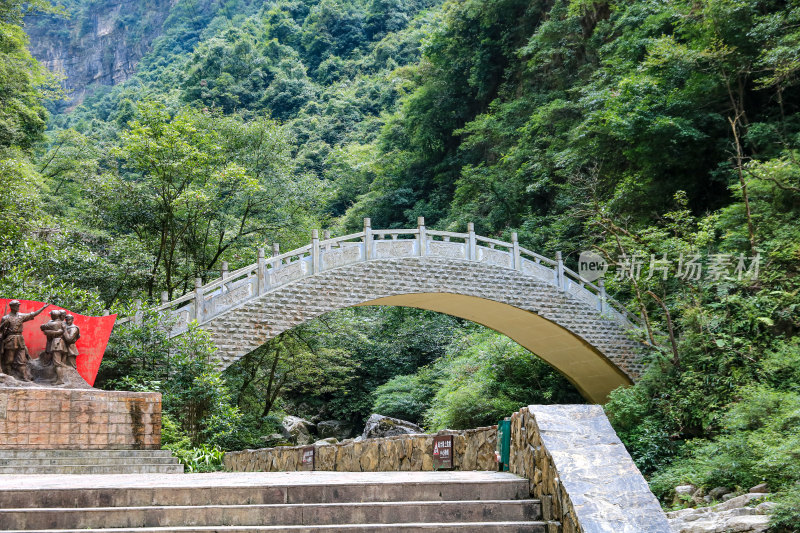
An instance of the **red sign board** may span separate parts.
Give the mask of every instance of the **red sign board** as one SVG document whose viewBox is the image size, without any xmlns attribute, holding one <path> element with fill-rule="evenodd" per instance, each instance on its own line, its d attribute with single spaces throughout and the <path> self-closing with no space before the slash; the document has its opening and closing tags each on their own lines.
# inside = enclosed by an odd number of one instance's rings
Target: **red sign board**
<svg viewBox="0 0 800 533">
<path fill-rule="evenodd" d="M 451 435 L 433 436 L 433 466 L 435 470 L 448 469 L 453 469 L 453 436 Z"/>
<path fill-rule="evenodd" d="M 301 469 L 303 470 L 314 471 L 315 454 L 315 449 L 313 446 L 301 448 Z"/>
<path fill-rule="evenodd" d="M 23 336 L 31 358 L 37 358 L 44 351 L 46 344 L 46 338 L 39 327 L 50 320 L 49 312 L 53 310 L 64 310 L 74 316 L 74 323 L 80 330 L 80 337 L 75 345 L 79 353 L 77 360 L 77 371 L 90 385 L 94 384 L 108 341 L 116 319 L 117 314 L 101 317 L 90 317 L 71 312 L 58 306 L 50 305 L 41 313 L 33 319 L 23 324 Z M 29 313 L 40 309 L 45 303 L 36 301 L 20 300 L 20 313 Z M 8 304 L 12 299 L 0 298 L 0 316 L 4 316 L 10 312 Z"/>
</svg>

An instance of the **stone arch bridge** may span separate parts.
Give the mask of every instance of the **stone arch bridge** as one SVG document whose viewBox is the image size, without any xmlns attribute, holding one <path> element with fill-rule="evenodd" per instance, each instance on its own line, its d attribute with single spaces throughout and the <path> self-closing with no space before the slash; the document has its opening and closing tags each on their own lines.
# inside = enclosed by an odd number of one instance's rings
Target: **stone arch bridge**
<svg viewBox="0 0 800 533">
<path fill-rule="evenodd" d="M 465 234 L 426 229 L 422 217 L 416 229 L 373 230 L 366 218 L 364 231 L 331 239 L 326 231 L 322 241 L 314 230 L 311 244 L 281 255 L 276 244 L 269 259 L 260 248 L 257 262 L 230 273 L 224 263 L 221 278 L 203 286 L 198 278 L 194 292 L 178 298 L 154 309 L 174 316 L 173 336 L 183 333 L 193 319 L 209 332 L 218 349 L 222 369 L 284 331 L 330 311 L 354 306 L 373 305 L 407 306 L 441 312 L 480 323 L 512 338 L 564 374 L 590 402 L 604 402 L 612 389 L 635 382 L 645 367 L 642 358 L 645 347 L 627 335 L 638 319 L 628 314 L 624 307 L 606 295 L 602 284 L 587 283 L 564 265 L 559 253 L 554 261 L 519 246 L 515 233 L 510 243 L 476 235 L 472 223 Z"/>
</svg>

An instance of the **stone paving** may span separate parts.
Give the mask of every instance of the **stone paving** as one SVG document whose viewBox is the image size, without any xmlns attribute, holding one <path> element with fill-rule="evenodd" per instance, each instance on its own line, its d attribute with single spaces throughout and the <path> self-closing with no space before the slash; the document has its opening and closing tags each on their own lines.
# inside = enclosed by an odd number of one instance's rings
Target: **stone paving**
<svg viewBox="0 0 800 533">
<path fill-rule="evenodd" d="M 35 490 L 54 489 L 142 488 L 247 487 L 253 487 L 269 485 L 283 486 L 298 485 L 327 485 L 419 483 L 441 483 L 445 482 L 478 483 L 520 480 L 518 476 L 512 474 L 496 472 L 439 472 L 272 472 L 234 473 L 224 472 L 187 474 L 178 476 L 166 474 L 88 475 L 0 475 L 0 486 L 4 490 L 12 489 Z"/>
</svg>

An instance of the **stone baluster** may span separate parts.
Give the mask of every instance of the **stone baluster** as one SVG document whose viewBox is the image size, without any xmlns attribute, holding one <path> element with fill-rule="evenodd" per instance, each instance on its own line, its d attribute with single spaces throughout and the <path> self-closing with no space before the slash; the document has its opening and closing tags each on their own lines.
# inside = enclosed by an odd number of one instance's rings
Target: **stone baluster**
<svg viewBox="0 0 800 533">
<path fill-rule="evenodd" d="M 427 253 L 427 234 L 425 226 L 425 222 L 424 217 L 419 216 L 418 219 L 418 252 L 420 256 L 425 256 Z"/>
<path fill-rule="evenodd" d="M 516 270 L 521 270 L 521 258 L 517 232 L 513 232 L 511 236 L 512 248 L 512 268 Z"/>
<path fill-rule="evenodd" d="M 221 293 L 223 294 L 228 291 L 227 285 L 223 282 L 229 277 L 229 265 L 227 261 L 223 261 L 221 267 L 221 276 L 223 283 L 221 287 Z"/>
<path fill-rule="evenodd" d="M 556 259 L 557 263 L 556 268 L 556 285 L 559 289 L 563 291 L 566 287 L 564 277 L 564 265 L 561 251 L 556 251 Z"/>
<path fill-rule="evenodd" d="M 134 323 L 138 325 L 142 324 L 143 317 L 142 306 L 142 301 L 139 299 L 134 299 Z"/>
<path fill-rule="evenodd" d="M 265 251 L 263 247 L 259 247 L 257 251 L 257 275 L 256 286 L 257 294 L 262 294 L 267 291 L 268 281 L 266 264 Z"/>
<path fill-rule="evenodd" d="M 327 242 L 331 239 L 331 235 L 329 230 L 324 230 L 323 235 L 323 240 L 326 241 L 325 248 L 324 248 L 326 252 L 330 252 L 332 247 L 330 242 Z"/>
<path fill-rule="evenodd" d="M 198 323 L 203 320 L 204 302 L 204 297 L 202 287 L 202 279 L 198 277 L 199 278 L 195 278 L 194 301 L 194 318 Z"/>
<path fill-rule="evenodd" d="M 162 305 L 166 304 L 169 300 L 168 292 L 166 291 L 162 291 L 160 295 L 160 299 L 161 305 Z"/>
<path fill-rule="evenodd" d="M 607 296 L 604 281 L 601 277 L 597 283 L 600 291 L 598 295 L 598 309 L 601 314 L 605 312 L 607 304 Z"/>
<path fill-rule="evenodd" d="M 315 274 L 320 272 L 320 258 L 319 231 L 313 228 L 311 238 L 312 242 L 311 253 L 311 274 Z"/>
<path fill-rule="evenodd" d="M 474 228 L 474 223 L 469 222 L 467 226 L 468 232 L 468 240 L 467 244 L 468 250 L 468 259 L 473 261 L 477 261 L 477 255 L 476 236 Z"/>
<path fill-rule="evenodd" d="M 280 248 L 278 243 L 273 243 L 272 248 L 272 257 L 274 258 L 280 255 Z M 282 266 L 282 261 L 273 261 L 272 264 L 272 268 L 276 270 L 280 269 Z"/>
<path fill-rule="evenodd" d="M 373 253 L 372 254 L 373 243 L 373 237 L 370 218 L 364 218 L 364 245 L 365 249 L 364 254 L 365 260 L 371 260 Z"/>
</svg>

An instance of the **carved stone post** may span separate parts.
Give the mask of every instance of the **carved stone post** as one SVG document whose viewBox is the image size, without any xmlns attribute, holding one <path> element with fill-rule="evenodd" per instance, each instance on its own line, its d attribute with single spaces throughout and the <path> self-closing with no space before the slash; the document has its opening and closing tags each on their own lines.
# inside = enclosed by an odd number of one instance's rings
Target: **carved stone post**
<svg viewBox="0 0 800 533">
<path fill-rule="evenodd" d="M 265 251 L 263 247 L 259 247 L 257 251 L 257 271 L 256 278 L 257 276 L 256 284 L 257 294 L 262 294 L 266 291 L 268 284 L 267 271 L 266 266 Z"/>
<path fill-rule="evenodd" d="M 556 268 L 556 285 L 561 291 L 565 290 L 564 273 L 564 266 L 561 251 L 556 251 L 556 259 L 557 263 Z"/>
<path fill-rule="evenodd" d="M 168 301 L 169 296 L 168 295 L 168 291 L 162 291 L 160 295 L 160 301 L 162 305 L 166 304 L 169 300 Z"/>
<path fill-rule="evenodd" d="M 311 265 L 311 273 L 314 274 L 320 272 L 320 255 L 319 234 L 318 229 L 312 230 Z"/>
<path fill-rule="evenodd" d="M 198 323 L 202 321 L 203 317 L 204 308 L 204 298 L 202 288 L 202 279 L 198 277 L 199 278 L 195 278 L 195 287 L 194 291 L 195 295 L 194 302 L 195 313 L 194 319 L 198 321 Z"/>
<path fill-rule="evenodd" d="M 278 243 L 273 243 L 272 248 L 272 257 L 274 258 L 280 255 L 280 248 Z M 276 270 L 281 268 L 282 264 L 281 266 L 282 261 L 276 261 L 278 262 L 273 261 L 272 264 L 272 268 Z"/>
<path fill-rule="evenodd" d="M 513 232 L 511 237 L 512 247 L 512 268 L 516 270 L 521 270 L 521 262 L 520 249 L 518 241 L 518 236 L 517 232 Z"/>
<path fill-rule="evenodd" d="M 331 237 L 330 231 L 328 230 L 324 230 L 323 235 L 323 240 L 327 242 L 326 243 L 324 248 L 326 252 L 330 252 L 331 250 L 331 243 L 326 241 L 329 241 Z"/>
<path fill-rule="evenodd" d="M 418 251 L 420 256 L 425 256 L 427 252 L 426 249 L 427 240 L 427 236 L 424 217 L 418 217 Z"/>
<path fill-rule="evenodd" d="M 134 301 L 134 323 L 138 325 L 142 324 L 143 317 L 142 308 L 142 302 L 139 298 Z"/>
<path fill-rule="evenodd" d="M 364 218 L 364 242 L 365 250 L 364 254 L 365 260 L 369 260 L 372 258 L 373 238 L 371 226 L 371 218 Z"/>
<path fill-rule="evenodd" d="M 597 283 L 600 290 L 598 297 L 598 309 L 601 314 L 605 312 L 607 304 L 607 297 L 606 290 L 604 284 L 604 279 L 600 278 Z"/>
<path fill-rule="evenodd" d="M 467 227 L 468 229 L 468 259 L 476 262 L 477 258 L 476 237 L 474 227 L 474 223 L 469 222 Z"/>
<path fill-rule="evenodd" d="M 221 276 L 223 283 L 221 289 L 221 294 L 227 292 L 227 286 L 223 281 L 229 277 L 229 265 L 227 261 L 223 261 L 221 267 Z"/>
</svg>

